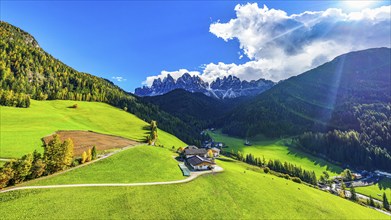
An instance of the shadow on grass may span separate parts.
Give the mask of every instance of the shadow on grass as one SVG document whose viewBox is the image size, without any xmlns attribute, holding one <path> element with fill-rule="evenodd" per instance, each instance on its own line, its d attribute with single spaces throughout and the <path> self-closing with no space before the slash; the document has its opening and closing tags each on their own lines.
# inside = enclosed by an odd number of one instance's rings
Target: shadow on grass
<svg viewBox="0 0 391 220">
<path fill-rule="evenodd" d="M 382 190 L 391 189 L 391 179 L 386 177 L 384 177 L 378 182 L 378 186 L 380 190 Z"/>
<path fill-rule="evenodd" d="M 301 159 L 306 158 L 309 160 L 315 165 L 322 167 L 326 167 L 326 170 L 332 172 L 336 173 L 340 173 L 344 170 L 339 166 L 337 165 L 327 161 L 326 160 L 315 156 L 303 151 L 302 150 L 298 148 L 293 146 L 289 146 L 285 145 L 288 149 L 289 153 L 287 154 L 290 154 L 296 157 Z"/>
<path fill-rule="evenodd" d="M 233 159 L 223 158 L 216 158 L 216 160 L 218 160 L 226 162 L 237 162 Z"/>
<path fill-rule="evenodd" d="M 143 130 L 147 130 L 150 131 L 151 129 L 152 128 L 148 125 L 146 125 L 142 127 Z"/>
</svg>

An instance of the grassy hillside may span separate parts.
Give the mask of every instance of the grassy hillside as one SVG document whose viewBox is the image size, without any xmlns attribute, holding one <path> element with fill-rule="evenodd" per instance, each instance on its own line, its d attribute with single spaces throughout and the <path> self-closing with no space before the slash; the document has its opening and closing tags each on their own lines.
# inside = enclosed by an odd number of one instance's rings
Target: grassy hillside
<svg viewBox="0 0 391 220">
<path fill-rule="evenodd" d="M 139 141 L 143 141 L 148 131 L 146 127 L 148 124 L 135 116 L 119 109 L 103 103 L 76 101 L 39 101 L 31 100 L 31 104 L 30 108 L 17 108 L 0 106 L 1 118 L 0 133 L 1 137 L 0 142 L 0 158 L 17 157 L 37 149 L 42 151 L 42 146 L 41 138 L 58 130 L 92 130 L 100 133 L 116 135 Z M 175 137 L 159 129 L 159 143 L 168 147 L 175 146 L 177 147 L 186 145 Z M 75 103 L 79 104 L 77 109 L 67 108 Z"/>
<path fill-rule="evenodd" d="M 273 159 L 273 160 L 278 159 L 283 162 L 285 161 L 301 166 L 303 169 L 316 171 L 315 172 L 319 178 L 323 171 L 326 171 L 330 173 L 330 175 L 335 175 L 343 170 L 341 168 L 324 160 L 303 152 L 298 149 L 292 147 L 288 147 L 284 145 L 283 140 L 277 139 L 270 139 L 258 137 L 250 139 L 252 146 L 245 146 L 243 139 L 228 136 L 223 134 L 219 131 L 214 132 L 209 132 L 209 134 L 213 139 L 214 141 L 221 142 L 225 143 L 229 148 L 224 148 L 225 151 L 231 152 L 232 149 L 235 152 L 239 151 L 245 154 L 250 154 L 250 153 L 256 157 L 262 158 L 264 156 L 266 160 Z"/>
<path fill-rule="evenodd" d="M 161 111 L 157 106 L 143 102 L 131 94 L 126 92 L 110 81 L 87 73 L 80 72 L 66 65 L 42 49 L 32 35 L 4 21 L 0 21 L 0 105 L 10 106 L 29 107 L 29 97 L 35 100 L 63 100 L 96 101 L 103 102 L 124 109 L 148 122 L 155 120 L 161 123 L 161 128 L 173 134 L 187 142 L 196 142 L 200 137 L 198 130 L 165 112 Z"/>
<path fill-rule="evenodd" d="M 176 180 L 182 179 L 184 178 L 176 160 L 173 157 L 173 153 L 164 148 L 149 146 L 140 146 L 131 148 L 105 159 L 84 167 L 67 172 L 63 174 L 30 182 L 28 185 L 44 185 L 65 184 L 88 183 L 124 183 L 147 182 L 152 182 Z"/>
<path fill-rule="evenodd" d="M 29 190 L 0 194 L 1 209 L 0 214 L 4 219 L 20 219 L 24 218 L 39 219 L 43 218 L 56 219 L 116 218 L 149 219 L 214 219 L 218 218 L 233 219 L 243 218 L 254 219 L 388 219 L 386 215 L 335 196 L 312 188 L 270 175 L 264 174 L 257 169 L 241 163 L 227 159 L 218 162 L 225 170 L 222 174 L 204 176 L 186 184 L 174 185 L 132 187 L 113 187 L 91 188 L 76 188 Z M 50 210 L 62 210 L 57 212 L 46 212 Z M 49 200 L 54 202 L 36 202 Z"/>
<path fill-rule="evenodd" d="M 383 178 L 383 179 L 379 181 L 380 182 L 374 185 L 363 187 L 358 187 L 356 188 L 356 192 L 369 196 L 371 196 L 375 199 L 382 200 L 383 193 L 386 193 L 386 195 L 388 199 L 388 201 L 391 201 L 391 179 L 389 178 Z"/>
</svg>

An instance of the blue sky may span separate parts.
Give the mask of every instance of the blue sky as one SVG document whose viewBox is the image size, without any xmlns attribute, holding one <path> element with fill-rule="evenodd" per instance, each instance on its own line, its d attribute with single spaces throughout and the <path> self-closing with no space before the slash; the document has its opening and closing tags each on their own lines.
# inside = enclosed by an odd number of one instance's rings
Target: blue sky
<svg viewBox="0 0 391 220">
<path fill-rule="evenodd" d="M 239 4 L 245 5 L 248 1 L 165 1 L 49 1 L 1 1 L 1 19 L 21 28 L 30 33 L 36 38 L 42 48 L 68 65 L 78 70 L 109 79 L 127 91 L 132 91 L 150 76 L 158 76 L 162 71 L 177 72 L 181 69 L 192 71 L 196 74 L 202 74 L 206 65 L 211 63 L 205 76 L 215 77 L 224 70 L 229 69 L 225 74 L 233 73 L 244 79 L 261 78 L 259 77 L 280 79 L 288 76 L 266 74 L 260 69 L 251 74 L 248 69 L 256 69 L 256 65 L 264 65 L 259 62 L 273 52 L 269 50 L 250 52 L 251 48 L 256 48 L 258 44 L 252 45 L 249 40 L 225 26 L 232 19 L 238 18 L 234 7 Z M 324 11 L 330 8 L 341 8 L 347 13 L 361 10 L 365 7 L 375 8 L 384 5 L 389 5 L 391 1 L 379 1 L 359 7 L 355 4 L 333 1 L 257 1 L 258 5 L 251 8 L 263 8 L 263 4 L 267 5 L 268 9 L 274 8 L 285 12 L 289 15 L 301 13 L 305 11 Z M 388 36 L 383 36 L 376 45 L 388 46 L 388 42 L 383 40 Z M 222 25 L 215 27 L 214 31 L 210 31 L 211 25 L 217 22 Z M 230 38 L 224 39 L 225 34 L 230 34 Z M 282 70 L 289 72 L 292 67 Z M 299 74 L 293 70 L 291 75 Z M 244 65 L 248 66 L 243 70 Z"/>
</svg>

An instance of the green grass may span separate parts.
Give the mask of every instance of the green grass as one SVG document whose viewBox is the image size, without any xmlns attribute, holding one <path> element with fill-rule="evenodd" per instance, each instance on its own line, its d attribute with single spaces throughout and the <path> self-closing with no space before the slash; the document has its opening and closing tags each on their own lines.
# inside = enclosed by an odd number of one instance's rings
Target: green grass
<svg viewBox="0 0 391 220">
<path fill-rule="evenodd" d="M 237 138 L 228 136 L 223 134 L 219 131 L 209 132 L 209 134 L 215 141 L 224 143 L 230 148 L 224 148 L 225 151 L 229 151 L 234 150 L 234 152 L 240 151 L 245 154 L 251 154 L 262 159 L 265 156 L 266 161 L 270 159 L 278 159 L 283 162 L 285 161 L 301 166 L 303 169 L 316 171 L 315 172 L 319 178 L 323 171 L 328 171 L 331 176 L 336 175 L 342 171 L 341 168 L 322 159 L 313 156 L 307 153 L 303 152 L 296 148 L 284 145 L 284 140 L 276 139 L 275 140 L 267 139 L 261 136 L 255 138 L 250 140 L 252 146 L 244 146 L 244 140 Z"/>
<path fill-rule="evenodd" d="M 41 138 L 51 134 L 58 130 L 92 130 L 100 133 L 116 135 L 138 141 L 143 141 L 148 132 L 145 128 L 147 123 L 131 114 L 119 109 L 103 103 L 93 102 L 69 101 L 60 100 L 50 101 L 39 101 L 31 100 L 31 106 L 28 108 L 19 108 L 0 106 L 0 117 L 1 121 L 0 130 L 0 158 L 8 158 L 19 157 L 27 153 L 31 153 L 36 149 L 42 151 L 42 146 Z M 158 135 L 162 145 L 171 147 L 173 145 L 177 147 L 186 145 L 175 137 L 163 131 L 159 130 Z M 75 103 L 79 104 L 77 109 L 67 108 Z"/>
<path fill-rule="evenodd" d="M 356 192 L 369 196 L 372 196 L 374 199 L 383 200 L 383 193 L 385 192 L 389 202 L 390 200 L 391 202 L 391 179 L 389 178 L 383 178 L 376 184 L 370 186 L 362 187 L 358 187 L 356 188 Z"/>
<path fill-rule="evenodd" d="M 258 169 L 245 164 L 227 159 L 226 161 L 217 161 L 225 170 L 222 174 L 203 176 L 187 184 L 131 187 L 73 188 L 26 190 L 0 194 L 0 201 L 1 205 L 0 216 L 5 219 L 88 219 L 105 218 L 116 219 L 221 219 L 370 219 L 388 219 L 389 217 L 372 209 L 364 207 L 325 192 L 320 191 L 307 186 L 270 175 L 261 173 Z"/>
<path fill-rule="evenodd" d="M 164 148 L 149 146 L 139 146 L 125 150 L 110 157 L 83 167 L 58 175 L 51 177 L 47 177 L 42 180 L 38 179 L 27 184 L 28 185 L 44 185 L 67 184 L 90 183 L 125 183 L 148 182 L 166 181 L 184 179 L 184 178 L 176 160 L 173 157 L 174 154 L 170 151 Z"/>
</svg>

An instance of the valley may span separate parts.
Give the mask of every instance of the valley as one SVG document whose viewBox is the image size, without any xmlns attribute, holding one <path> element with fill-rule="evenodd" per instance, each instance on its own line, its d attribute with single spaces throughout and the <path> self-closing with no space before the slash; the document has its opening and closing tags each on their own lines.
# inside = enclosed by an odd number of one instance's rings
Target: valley
<svg viewBox="0 0 391 220">
<path fill-rule="evenodd" d="M 253 2 L 214 1 L 206 3 L 202 1 L 168 2 L 99 1 L 89 2 L 60 1 L 44 2 L 1 2 L 0 49 L 0 219 L 279 219 L 391 219 L 391 51 L 391 5 L 382 1 L 368 3 L 356 12 L 341 1 L 329 1 L 325 4 L 313 1 L 284 4 L 275 1 Z"/>
<path fill-rule="evenodd" d="M 254 138 L 248 139 L 251 145 L 246 147 L 244 139 L 232 137 L 222 134 L 220 130 L 211 132 L 210 130 L 208 133 L 212 139 L 216 142 L 222 142 L 228 147 L 223 149 L 227 152 L 231 152 L 233 150 L 235 153 L 239 151 L 244 154 L 251 154 L 262 159 L 264 157 L 266 161 L 279 159 L 282 162 L 289 162 L 300 166 L 304 169 L 312 171 L 315 171 L 318 177 L 326 170 L 332 176 L 339 174 L 343 169 L 338 166 L 328 162 L 320 158 L 311 155 L 300 150 L 295 147 L 287 147 L 288 143 L 291 141 L 289 138 L 285 139 L 273 139 L 267 138 L 261 135 Z"/>
</svg>

